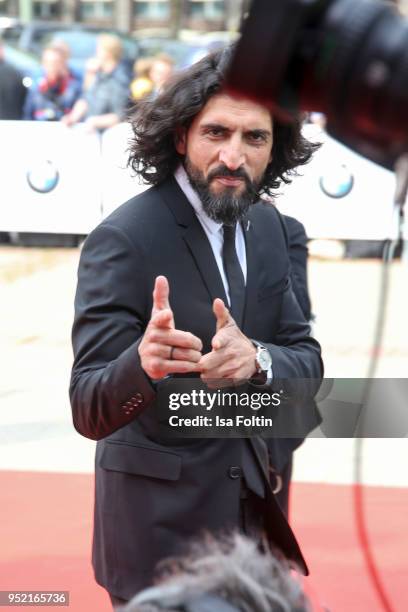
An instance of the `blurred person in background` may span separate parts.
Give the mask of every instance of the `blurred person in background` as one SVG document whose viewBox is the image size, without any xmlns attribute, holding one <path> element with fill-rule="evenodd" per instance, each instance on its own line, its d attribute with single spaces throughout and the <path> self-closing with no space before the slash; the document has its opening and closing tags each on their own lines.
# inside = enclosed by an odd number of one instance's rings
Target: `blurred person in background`
<svg viewBox="0 0 408 612">
<path fill-rule="evenodd" d="M 65 51 L 58 47 L 51 46 L 44 49 L 42 55 L 42 65 L 44 74 L 30 87 L 24 107 L 24 119 L 29 120 L 52 121 L 59 121 L 70 112 L 81 94 L 81 84 L 71 73 L 67 65 L 67 56 Z"/>
<path fill-rule="evenodd" d="M 282 215 L 288 238 L 290 266 L 290 278 L 294 295 L 307 322 L 311 323 L 313 319 L 311 308 L 311 303 L 308 286 L 307 269 L 308 251 L 307 244 L 308 240 L 304 226 L 296 219 L 286 215 Z M 276 499 L 288 519 L 289 513 L 289 502 L 290 486 L 293 464 L 293 453 L 303 442 L 305 438 L 297 438 L 271 437 L 266 439 L 271 464 L 270 468 L 271 472 L 270 477 L 271 485 L 275 492 Z"/>
<path fill-rule="evenodd" d="M 12 66 L 5 61 L 5 54 L 3 44 L 0 38 L 0 120 L 17 120 L 22 118 L 24 103 L 27 91 L 22 82 L 22 77 L 18 71 Z"/>
<path fill-rule="evenodd" d="M 150 77 L 150 73 L 153 63 L 153 58 L 141 58 L 134 63 L 134 73 L 135 77 L 131 83 L 130 87 L 131 97 L 133 102 L 137 102 L 153 91 L 153 83 Z"/>
<path fill-rule="evenodd" d="M 49 48 L 56 49 L 60 51 L 64 58 L 66 70 L 69 75 L 76 79 L 81 83 L 82 81 L 82 75 L 70 66 L 69 67 L 69 62 L 71 55 L 71 50 L 69 46 L 66 41 L 61 38 L 56 37 L 52 40 L 48 46 Z"/>
<path fill-rule="evenodd" d="M 92 87 L 95 82 L 98 72 L 100 69 L 100 63 L 97 57 L 91 57 L 86 61 L 85 66 L 83 81 L 82 90 L 83 88 L 83 93 L 88 91 Z"/>
<path fill-rule="evenodd" d="M 165 84 L 172 75 L 174 71 L 174 62 L 172 58 L 166 54 L 162 53 L 156 55 L 153 59 L 149 74 L 149 77 L 153 84 L 153 95 L 155 96 L 159 94 Z"/>
<path fill-rule="evenodd" d="M 73 125 L 83 120 L 90 130 L 104 130 L 122 121 L 124 117 L 129 98 L 129 80 L 126 72 L 121 65 L 122 51 L 122 44 L 118 37 L 108 34 L 103 34 L 98 37 L 96 57 L 99 66 L 93 82 L 83 96 L 77 102 L 71 112 L 63 119 L 67 126 Z"/>
</svg>

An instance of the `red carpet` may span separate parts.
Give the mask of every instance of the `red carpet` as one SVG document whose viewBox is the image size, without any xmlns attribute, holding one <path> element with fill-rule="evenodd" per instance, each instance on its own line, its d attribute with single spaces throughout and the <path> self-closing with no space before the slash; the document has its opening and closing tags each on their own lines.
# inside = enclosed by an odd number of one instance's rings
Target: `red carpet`
<svg viewBox="0 0 408 612">
<path fill-rule="evenodd" d="M 384 610 L 374 592 L 362 554 L 356 528 L 353 506 L 352 488 L 348 486 L 307 484 L 294 484 L 292 499 L 293 525 L 309 565 L 313 590 L 318 593 L 320 601 L 334 612 L 380 612 Z M 365 487 L 363 495 L 366 528 L 375 563 L 393 612 L 405 612 L 408 608 L 407 582 L 408 572 L 408 490 L 382 487 Z"/>
<path fill-rule="evenodd" d="M 46 607 L 47 610 L 69 610 L 75 612 L 103 612 L 111 610 L 106 592 L 94 583 L 90 561 L 93 490 L 93 478 L 88 475 L 12 472 L 0 472 L 1 501 L 0 518 L 0 590 L 70 590 L 70 608 Z M 303 484 L 294 484 L 292 497 L 293 523 L 311 570 L 312 577 L 306 581 L 320 601 L 333 612 L 379 612 L 383 610 L 372 588 L 359 546 L 353 513 L 352 489 L 346 486 Z M 408 490 L 402 489 L 367 487 L 364 493 L 367 526 L 376 564 L 393 612 L 404 612 L 408 609 L 407 596 L 408 545 L 407 524 Z"/>
</svg>

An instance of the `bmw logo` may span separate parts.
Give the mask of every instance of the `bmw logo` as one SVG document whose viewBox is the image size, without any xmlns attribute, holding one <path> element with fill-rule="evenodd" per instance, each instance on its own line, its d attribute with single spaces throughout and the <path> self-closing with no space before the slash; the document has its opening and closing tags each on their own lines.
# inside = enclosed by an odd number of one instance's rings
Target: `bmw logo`
<svg viewBox="0 0 408 612">
<path fill-rule="evenodd" d="M 354 177 L 345 164 L 328 169 L 321 177 L 319 181 L 322 191 L 328 196 L 334 198 L 342 198 L 348 195 L 352 190 L 354 183 Z"/>
<path fill-rule="evenodd" d="M 59 181 L 59 174 L 54 164 L 48 160 L 47 160 L 36 163 L 27 173 L 27 182 L 34 191 L 41 193 L 49 193 L 56 187 Z"/>
</svg>

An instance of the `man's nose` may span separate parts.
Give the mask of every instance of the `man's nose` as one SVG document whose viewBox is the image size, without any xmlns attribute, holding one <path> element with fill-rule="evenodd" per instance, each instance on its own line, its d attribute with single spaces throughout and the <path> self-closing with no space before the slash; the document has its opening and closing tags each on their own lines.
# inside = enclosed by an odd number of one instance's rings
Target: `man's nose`
<svg viewBox="0 0 408 612">
<path fill-rule="evenodd" d="M 232 140 L 227 143 L 224 143 L 224 145 L 220 151 L 219 155 L 219 159 L 220 163 L 224 164 L 229 170 L 236 170 L 244 164 L 245 160 L 245 156 L 241 142 L 237 140 Z"/>
</svg>

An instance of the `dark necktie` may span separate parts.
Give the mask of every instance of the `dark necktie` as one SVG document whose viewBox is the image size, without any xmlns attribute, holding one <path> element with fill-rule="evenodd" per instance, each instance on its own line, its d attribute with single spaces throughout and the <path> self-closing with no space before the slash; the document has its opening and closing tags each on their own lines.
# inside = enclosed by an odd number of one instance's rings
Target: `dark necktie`
<svg viewBox="0 0 408 612">
<path fill-rule="evenodd" d="M 223 225 L 224 238 L 223 247 L 223 264 L 229 288 L 231 306 L 230 308 L 231 314 L 238 326 L 242 326 L 245 301 L 245 282 L 242 270 L 237 254 L 235 246 L 236 225 L 232 226 Z"/>
</svg>

